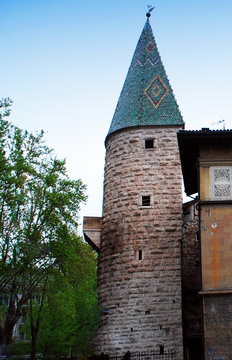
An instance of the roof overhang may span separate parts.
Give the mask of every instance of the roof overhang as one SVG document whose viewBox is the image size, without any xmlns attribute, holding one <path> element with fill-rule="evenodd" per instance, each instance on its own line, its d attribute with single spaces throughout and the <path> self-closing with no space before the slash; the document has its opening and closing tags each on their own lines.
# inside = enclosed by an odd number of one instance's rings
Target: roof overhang
<svg viewBox="0 0 232 360">
<path fill-rule="evenodd" d="M 92 217 L 86 216 L 84 217 L 83 226 L 83 233 L 85 241 L 97 252 L 99 253 L 100 249 L 100 245 L 102 229 L 102 217 Z"/>
<path fill-rule="evenodd" d="M 183 177 L 184 181 L 185 191 L 188 196 L 198 192 L 198 171 L 199 151 L 201 147 L 218 147 L 230 144 L 232 146 L 232 130 L 210 130 L 207 128 L 197 131 L 180 130 L 177 135 L 178 139 L 180 155 Z"/>
</svg>

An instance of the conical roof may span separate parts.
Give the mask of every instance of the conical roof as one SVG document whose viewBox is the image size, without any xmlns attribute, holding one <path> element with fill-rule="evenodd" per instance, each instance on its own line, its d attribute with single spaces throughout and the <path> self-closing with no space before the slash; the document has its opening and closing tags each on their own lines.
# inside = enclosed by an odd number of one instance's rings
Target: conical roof
<svg viewBox="0 0 232 360">
<path fill-rule="evenodd" d="M 183 125 L 183 120 L 170 85 L 163 65 L 161 60 L 148 18 L 146 22 L 140 37 L 121 93 L 119 99 L 112 121 L 108 135 L 116 131 L 124 128 L 136 126 L 159 125 Z"/>
</svg>

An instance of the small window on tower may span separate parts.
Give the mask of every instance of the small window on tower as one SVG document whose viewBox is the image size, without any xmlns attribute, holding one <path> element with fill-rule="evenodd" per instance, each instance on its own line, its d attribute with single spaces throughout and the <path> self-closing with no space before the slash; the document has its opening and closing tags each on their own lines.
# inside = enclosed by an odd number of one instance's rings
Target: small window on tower
<svg viewBox="0 0 232 360">
<path fill-rule="evenodd" d="M 142 250 L 139 250 L 138 253 L 138 260 L 142 260 Z"/>
<path fill-rule="evenodd" d="M 154 140 L 152 139 L 145 139 L 145 149 L 152 149 L 154 146 Z"/>
<path fill-rule="evenodd" d="M 142 206 L 151 206 L 151 197 L 149 196 L 142 196 Z"/>
</svg>

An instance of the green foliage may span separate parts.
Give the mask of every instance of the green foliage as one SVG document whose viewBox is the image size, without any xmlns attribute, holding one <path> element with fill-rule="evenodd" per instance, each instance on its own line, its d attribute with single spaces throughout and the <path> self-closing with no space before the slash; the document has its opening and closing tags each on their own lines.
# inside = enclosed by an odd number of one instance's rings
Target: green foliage
<svg viewBox="0 0 232 360">
<path fill-rule="evenodd" d="M 0 120 L 10 115 L 10 107 L 13 103 L 13 101 L 8 97 L 9 98 L 4 98 L 0 100 Z"/>
<path fill-rule="evenodd" d="M 79 205 L 81 201 L 85 201 L 84 191 L 85 187 L 80 180 L 70 180 L 67 175 L 64 160 L 59 160 L 52 156 L 52 152 L 43 142 L 43 132 L 36 135 L 21 131 L 20 129 L 16 128 L 2 120 L 0 124 L 0 159 L 2 167 L 2 172 L 0 180 L 0 197 L 2 201 L 2 205 L 0 211 L 0 235 L 2 240 L 0 249 L 2 253 L 2 259 L 5 264 L 9 263 L 13 257 L 16 262 L 28 263 L 39 258 L 44 254 L 44 259 L 46 262 L 46 244 L 61 238 L 65 231 L 75 231 L 77 224 Z M 38 252 L 39 245 L 41 252 Z"/>
<path fill-rule="evenodd" d="M 43 142 L 43 132 L 35 135 L 24 132 L 1 119 L 0 124 L 0 197 L 1 201 L 0 214 L 0 241 L 1 263 L 3 271 L 10 264 L 15 271 L 15 265 L 28 266 L 35 265 L 41 269 L 54 262 L 50 255 L 49 243 L 60 240 L 70 231 L 75 231 L 77 226 L 79 203 L 86 200 L 84 193 L 85 187 L 80 180 L 70 180 L 67 174 L 64 160 L 59 160 L 53 156 L 52 152 Z"/>
<path fill-rule="evenodd" d="M 86 201 L 85 188 L 81 180 L 72 180 L 68 177 L 64 159 L 60 160 L 55 157 L 52 150 L 45 145 L 42 131 L 36 134 L 29 133 L 18 128 L 5 120 L 9 113 L 10 99 L 0 101 L 0 121 L 0 293 L 7 292 L 9 299 L 9 303 L 4 320 L 4 341 L 7 345 L 11 343 L 14 326 L 27 309 L 30 320 L 30 332 L 35 345 L 38 336 L 42 348 L 51 349 L 56 344 L 57 353 L 64 354 L 76 344 L 76 351 L 84 350 L 96 325 L 96 256 L 82 241 L 75 236 L 78 222 L 78 214 L 80 203 Z M 34 295 L 39 295 L 44 300 L 36 306 L 33 301 Z"/>
<path fill-rule="evenodd" d="M 77 310 L 75 306 L 75 301 L 73 292 L 71 288 L 67 286 L 63 287 L 63 285 L 60 290 L 56 289 L 52 289 L 51 293 L 48 293 L 47 303 L 45 305 L 45 316 L 42 317 L 38 338 L 38 342 L 41 350 L 45 355 L 53 355 L 57 357 L 68 354 L 70 349 L 74 342 L 75 334 L 77 331 L 78 326 L 77 321 Z"/>
<path fill-rule="evenodd" d="M 30 339 L 30 325 L 32 315 L 35 323 L 39 317 L 41 317 L 38 335 L 37 350 L 46 357 L 52 356 L 56 358 L 72 353 L 72 355 L 78 355 L 91 352 L 91 338 L 96 329 L 98 318 L 97 298 L 96 287 L 96 270 L 97 262 L 96 255 L 88 245 L 83 243 L 82 239 L 70 234 L 64 243 L 56 244 L 55 248 L 57 261 L 57 266 L 52 270 L 46 291 L 46 298 L 43 307 L 41 311 L 41 303 L 35 302 L 33 308 L 33 314 L 28 316 L 28 320 L 26 324 L 27 332 Z"/>
<path fill-rule="evenodd" d="M 14 359 L 14 357 L 12 356 L 28 354 L 30 353 L 30 343 L 28 342 L 22 341 L 18 341 L 13 343 L 8 346 L 8 354 L 9 354 L 11 359 Z"/>
</svg>

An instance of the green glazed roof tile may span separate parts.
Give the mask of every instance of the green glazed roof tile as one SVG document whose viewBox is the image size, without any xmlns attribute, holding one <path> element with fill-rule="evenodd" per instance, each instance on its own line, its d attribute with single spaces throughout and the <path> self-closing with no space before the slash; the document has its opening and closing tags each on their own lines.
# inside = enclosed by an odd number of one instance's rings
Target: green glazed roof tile
<svg viewBox="0 0 232 360">
<path fill-rule="evenodd" d="M 183 120 L 170 85 L 163 65 L 156 44 L 149 21 L 149 19 L 147 19 L 133 56 L 131 64 L 114 114 L 108 135 L 116 131 L 127 127 L 153 125 L 183 125 Z"/>
</svg>

